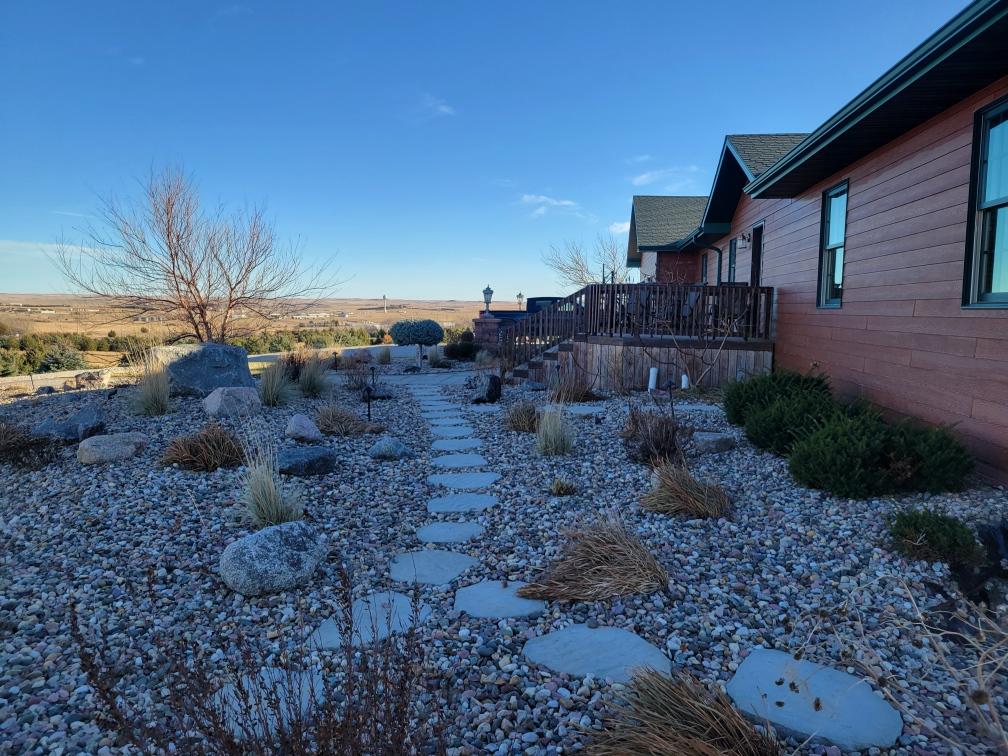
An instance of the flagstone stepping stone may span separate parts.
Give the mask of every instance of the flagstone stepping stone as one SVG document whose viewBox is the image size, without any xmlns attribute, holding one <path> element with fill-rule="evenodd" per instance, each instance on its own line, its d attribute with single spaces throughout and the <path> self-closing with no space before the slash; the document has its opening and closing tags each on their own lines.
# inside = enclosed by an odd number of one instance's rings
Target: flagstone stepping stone
<svg viewBox="0 0 1008 756">
<path fill-rule="evenodd" d="M 443 585 L 449 583 L 476 564 L 478 560 L 468 555 L 455 552 L 439 550 L 421 550 L 397 555 L 392 561 L 389 568 L 390 576 L 395 580 L 403 582 L 411 582 L 433 585 Z"/>
<path fill-rule="evenodd" d="M 460 453 L 458 454 L 452 454 L 436 457 L 431 460 L 432 464 L 439 467 L 452 469 L 485 466 L 488 462 L 482 455 L 471 453 Z"/>
<path fill-rule="evenodd" d="M 614 682 L 627 683 L 635 669 L 648 667 L 667 674 L 670 669 L 670 662 L 660 649 L 633 633 L 622 628 L 608 627 L 589 628 L 586 624 L 576 624 L 527 641 L 522 652 L 529 661 L 558 672 L 580 677 L 588 675 L 601 679 L 608 678 Z"/>
<path fill-rule="evenodd" d="M 875 693 L 866 680 L 814 662 L 794 659 L 789 653 L 768 649 L 755 649 L 742 663 L 725 689 L 741 712 L 758 721 L 769 721 L 780 730 L 804 740 L 810 738 L 834 744 L 844 751 L 860 751 L 875 747 L 884 749 L 892 747 L 902 733 L 903 721 L 898 711 L 883 698 Z"/>
<path fill-rule="evenodd" d="M 483 511 L 497 505 L 499 501 L 497 497 L 491 494 L 479 493 L 457 493 L 433 498 L 427 502 L 427 511 L 433 514 L 452 513 L 462 513 Z"/>
<path fill-rule="evenodd" d="M 421 416 L 426 419 L 432 419 L 442 417 L 461 417 L 460 409 L 452 407 L 454 408 L 449 408 L 433 410 L 424 410 L 421 412 Z"/>
<path fill-rule="evenodd" d="M 417 535 L 420 540 L 427 543 L 453 543 L 464 542 L 481 535 L 485 528 L 477 523 L 465 522 L 435 522 L 422 527 L 417 530 Z"/>
<path fill-rule="evenodd" d="M 499 412 L 501 409 L 500 405 L 496 404 L 476 404 L 474 405 L 469 405 L 468 410 L 474 413 L 485 414 Z"/>
<path fill-rule="evenodd" d="M 444 438 L 455 438 L 468 437 L 474 433 L 474 429 L 469 426 L 456 426 L 439 426 L 431 427 L 431 433 L 436 436 Z"/>
<path fill-rule="evenodd" d="M 460 451 L 481 447 L 483 442 L 478 438 L 457 438 L 455 439 L 441 439 L 433 442 L 432 449 L 436 451 Z"/>
<path fill-rule="evenodd" d="M 404 632 L 414 626 L 414 611 L 410 598 L 405 594 L 393 591 L 381 591 L 353 601 L 352 606 L 353 628 L 353 645 L 357 647 L 368 645 L 373 642 L 383 640 L 393 633 Z M 331 617 L 323 622 L 308 640 L 311 645 L 323 649 L 341 648 L 343 644 L 343 635 L 335 617 Z M 425 604 L 417 607 L 416 618 L 419 622 L 425 622 L 431 616 L 431 608 Z"/>
<path fill-rule="evenodd" d="M 459 405 L 454 404 L 444 401 L 421 401 L 420 406 L 422 410 L 449 409 L 458 409 Z"/>
<path fill-rule="evenodd" d="M 429 485 L 439 485 L 451 488 L 469 490 L 483 488 L 491 484 L 500 478 L 500 474 L 493 472 L 467 472 L 465 473 L 442 473 L 428 476 L 427 481 Z"/>
<path fill-rule="evenodd" d="M 719 412 L 721 409 L 718 405 L 686 402 L 683 403 L 676 403 L 675 406 L 676 411 L 712 412 Z"/>
<path fill-rule="evenodd" d="M 299 711 L 302 716 L 310 710 L 313 702 L 323 700 L 325 693 L 325 686 L 321 674 L 315 670 L 304 671 L 286 670 L 276 667 L 263 667 L 256 675 L 246 674 L 241 676 L 239 684 L 227 683 L 214 695 L 235 738 L 240 739 L 250 736 L 260 739 L 273 735 L 281 723 L 286 728 L 291 713 Z M 279 706 L 274 708 L 272 704 L 274 700 L 279 700 Z M 251 732 L 245 732 L 243 725 L 247 725 Z"/>
<path fill-rule="evenodd" d="M 459 417 L 452 417 L 448 417 L 438 418 L 434 418 L 427 420 L 432 427 L 440 427 L 459 426 L 466 425 L 467 421 L 466 419 Z"/>
<path fill-rule="evenodd" d="M 517 597 L 516 591 L 526 583 L 519 581 L 491 581 L 488 580 L 459 589 L 456 593 L 454 607 L 455 611 L 464 612 L 472 617 L 487 618 L 527 617 L 539 615 L 545 608 L 545 601 Z"/>
</svg>

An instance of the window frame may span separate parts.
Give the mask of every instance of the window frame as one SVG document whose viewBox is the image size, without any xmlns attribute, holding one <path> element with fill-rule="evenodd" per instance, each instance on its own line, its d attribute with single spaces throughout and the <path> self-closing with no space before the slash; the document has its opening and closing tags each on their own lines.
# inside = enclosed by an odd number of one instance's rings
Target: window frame
<svg viewBox="0 0 1008 756">
<path fill-rule="evenodd" d="M 728 283 L 735 283 L 736 279 L 737 245 L 737 238 L 732 238 L 729 242 L 727 269 L 727 279 Z"/>
<path fill-rule="evenodd" d="M 1008 198 L 1003 198 L 998 202 L 980 202 L 980 190 L 986 178 L 986 155 L 988 132 L 987 125 L 994 118 L 1008 113 L 1008 97 L 1003 97 L 989 104 L 975 113 L 972 152 L 964 266 L 962 306 L 966 308 L 989 309 L 1008 309 L 1008 292 L 997 292 L 985 295 L 980 295 L 980 257 L 978 253 L 984 228 L 984 219 L 987 214 L 1008 207 Z"/>
<path fill-rule="evenodd" d="M 708 270 L 707 270 L 709 262 L 708 253 L 704 252 L 701 256 L 700 265 L 701 268 L 700 285 L 707 285 L 708 281 Z"/>
<path fill-rule="evenodd" d="M 849 209 L 849 180 L 845 179 L 822 192 L 822 202 L 820 224 L 820 239 L 818 261 L 816 305 L 818 309 L 838 309 L 842 308 L 843 268 L 846 264 L 846 226 Z M 827 256 L 831 251 L 835 257 L 835 251 L 842 248 L 844 257 L 841 269 L 841 296 L 837 298 L 827 298 L 826 274 L 832 275 L 832 268 L 828 272 L 825 265 Z M 831 200 L 842 194 L 846 195 L 844 210 L 844 233 L 842 243 L 829 245 L 828 240 L 829 226 L 832 220 L 829 216 L 831 212 Z"/>
</svg>

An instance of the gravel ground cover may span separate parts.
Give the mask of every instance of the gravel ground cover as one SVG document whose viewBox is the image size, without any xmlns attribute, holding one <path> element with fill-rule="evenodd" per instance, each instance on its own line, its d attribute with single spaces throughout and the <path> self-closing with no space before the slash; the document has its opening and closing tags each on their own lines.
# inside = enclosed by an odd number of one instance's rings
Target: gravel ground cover
<svg viewBox="0 0 1008 756">
<path fill-rule="evenodd" d="M 803 651 L 810 660 L 839 666 L 837 637 L 816 622 L 820 610 L 831 611 L 854 597 L 868 617 L 903 600 L 894 583 L 901 580 L 927 602 L 938 603 L 953 591 L 946 567 L 905 561 L 886 544 L 886 519 L 905 502 L 939 504 L 972 523 L 1008 515 L 1005 490 L 980 486 L 958 494 L 845 501 L 794 485 L 783 460 L 754 450 L 719 412 L 682 412 L 682 420 L 704 430 L 723 430 L 739 437 L 738 449 L 691 458 L 694 474 L 722 483 L 736 504 L 732 520 L 689 521 L 638 511 L 635 501 L 649 488 L 649 469 L 627 461 L 618 433 L 629 411 L 626 397 L 597 402 L 597 412 L 570 418 L 578 434 L 572 456 L 543 458 L 535 453 L 535 436 L 504 430 L 502 412 L 464 406 L 469 394 L 460 384 L 444 386 L 440 395 L 460 408 L 487 464 L 480 469 L 501 475 L 483 491 L 498 496 L 499 505 L 467 514 L 428 514 L 426 501 L 450 492 L 425 480 L 439 470 L 432 464 L 434 437 L 417 401 L 400 387 L 406 376 L 393 380 L 392 399 L 372 403 L 373 419 L 414 449 L 413 459 L 377 463 L 366 454 L 375 436 L 325 438 L 342 460 L 336 473 L 292 480 L 314 524 L 329 538 L 333 554 L 302 590 L 251 599 L 230 592 L 217 576 L 218 557 L 228 543 L 250 531 L 233 516 L 241 488 L 241 470 L 194 473 L 163 466 L 159 457 L 171 438 L 197 430 L 207 420 L 197 399 L 177 399 L 166 417 L 144 418 L 129 411 L 129 390 L 70 393 L 0 405 L 0 416 L 31 424 L 99 400 L 110 432 L 142 431 L 149 445 L 138 457 L 104 466 L 82 467 L 68 446 L 58 462 L 33 472 L 0 465 L 0 753 L 118 753 L 115 736 L 96 723 L 91 695 L 77 663 L 65 615 L 72 599 L 85 624 L 100 626 L 111 644 L 132 645 L 139 659 L 152 652 L 155 636 L 197 645 L 248 633 L 280 648 L 303 639 L 336 611 L 337 564 L 343 560 L 352 570 L 356 597 L 386 589 L 413 590 L 389 578 L 389 564 L 397 554 L 424 548 L 415 530 L 432 522 L 465 520 L 483 526 L 481 534 L 449 548 L 479 561 L 449 586 L 419 585 L 417 595 L 432 611 L 422 630 L 423 644 L 455 690 L 447 739 L 452 753 L 558 753 L 582 750 L 616 689 L 604 681 L 560 675 L 528 663 L 520 652 L 526 640 L 575 623 L 626 628 L 666 651 L 673 664 L 711 683 L 724 684 L 754 646 Z M 623 513 L 671 576 L 669 592 L 594 603 L 549 602 L 539 616 L 481 620 L 453 610 L 456 589 L 486 580 L 530 581 L 559 554 L 564 529 L 608 509 Z M 927 652 L 905 634 L 887 636 L 886 671 L 912 688 L 904 703 L 919 719 L 908 721 L 896 754 L 948 753 L 948 745 L 926 734 L 925 722 L 961 741 L 963 752 L 981 752 L 965 724 L 965 709 L 941 676 L 920 679 Z M 283 407 L 265 408 L 257 424 L 280 445 L 289 415 L 311 411 L 318 401 L 299 399 Z M 548 487 L 557 476 L 577 484 L 573 496 L 551 498 Z M 544 395 L 506 386 L 503 405 Z M 138 671 L 130 681 L 135 692 L 158 685 Z M 363 415 L 366 409 L 337 386 L 336 396 Z M 805 745 L 799 753 L 836 753 L 817 745 Z"/>
</svg>

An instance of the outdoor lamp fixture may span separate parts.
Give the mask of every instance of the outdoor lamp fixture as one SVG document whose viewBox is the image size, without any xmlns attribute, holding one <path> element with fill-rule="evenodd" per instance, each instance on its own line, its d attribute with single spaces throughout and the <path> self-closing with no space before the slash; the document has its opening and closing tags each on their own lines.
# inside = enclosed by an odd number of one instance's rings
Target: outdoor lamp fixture
<svg viewBox="0 0 1008 756">
<path fill-rule="evenodd" d="M 494 293 L 492 289 L 489 285 L 482 291 L 485 304 L 485 312 L 489 314 L 489 309 L 493 294 Z"/>
<path fill-rule="evenodd" d="M 516 296 L 519 311 L 521 311 L 523 307 L 523 303 L 525 298 L 523 293 L 519 292 Z"/>
<path fill-rule="evenodd" d="M 364 396 L 367 403 L 367 413 L 368 421 L 371 422 L 371 406 L 373 390 L 371 386 L 366 385 L 364 389 Z"/>
</svg>

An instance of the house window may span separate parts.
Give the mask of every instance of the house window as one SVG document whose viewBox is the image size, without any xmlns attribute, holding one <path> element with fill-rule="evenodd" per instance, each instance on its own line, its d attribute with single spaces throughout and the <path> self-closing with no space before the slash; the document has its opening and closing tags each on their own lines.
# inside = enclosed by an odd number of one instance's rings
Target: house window
<svg viewBox="0 0 1008 756">
<path fill-rule="evenodd" d="M 703 253 L 701 259 L 700 284 L 706 285 L 708 281 L 708 253 Z"/>
<path fill-rule="evenodd" d="M 1008 305 L 1008 102 L 1001 102 L 996 106 L 978 114 L 977 138 L 974 142 L 974 184 L 971 192 L 974 198 L 972 253 L 967 270 L 967 304 Z"/>
<path fill-rule="evenodd" d="M 733 284 L 736 280 L 736 265 L 737 243 L 736 239 L 732 238 L 729 243 L 728 260 L 727 281 Z"/>
<path fill-rule="evenodd" d="M 845 235 L 848 186 L 845 182 L 823 193 L 823 198 L 820 264 L 819 265 L 819 276 L 818 307 L 840 307 L 842 300 Z"/>
</svg>

